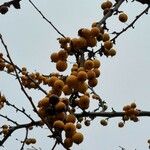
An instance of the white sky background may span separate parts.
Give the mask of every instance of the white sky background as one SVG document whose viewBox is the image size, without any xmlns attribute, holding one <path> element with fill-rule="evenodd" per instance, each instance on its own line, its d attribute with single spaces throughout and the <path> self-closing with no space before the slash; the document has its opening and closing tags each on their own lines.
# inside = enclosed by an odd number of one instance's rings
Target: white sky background
<svg viewBox="0 0 150 150">
<path fill-rule="evenodd" d="M 96 90 L 100 95 L 108 104 L 110 111 L 112 106 L 117 111 L 121 111 L 123 106 L 133 101 L 137 103 L 140 110 L 150 110 L 150 104 L 149 100 L 150 96 L 150 50 L 150 41 L 149 43 L 150 35 L 150 19 L 149 15 L 144 15 L 135 25 L 135 29 L 130 29 L 118 38 L 116 46 L 117 50 L 117 55 L 112 58 L 107 58 L 104 56 L 100 59 L 102 64 L 101 69 L 101 75 L 99 83 Z M 16 10 L 11 7 L 9 12 L 5 16 L 0 15 L 0 32 L 8 46 L 9 50 L 14 61 L 19 66 L 26 66 L 31 72 L 36 70 L 37 71 L 47 74 L 56 70 L 55 65 L 51 63 L 49 57 L 52 52 L 59 50 L 59 45 L 56 39 L 61 36 L 46 22 L 42 18 L 34 9 L 28 1 L 21 1 L 21 10 Z M 150 119 L 146 117 L 140 119 L 139 123 L 126 122 L 125 127 L 121 129 L 117 127 L 117 123 L 122 120 L 115 118 L 110 119 L 107 127 L 104 127 L 99 124 L 100 118 L 95 119 L 92 123 L 90 127 L 85 127 L 80 131 L 84 133 L 85 141 L 78 146 L 74 145 L 72 149 L 75 150 L 89 150 L 93 149 L 114 150 L 120 150 L 119 145 L 127 149 L 125 150 L 144 150 L 148 149 L 147 140 L 150 136 L 149 127 Z M 48 19 L 66 36 L 77 37 L 77 30 L 83 27 L 90 27 L 93 21 L 99 21 L 102 17 L 102 12 L 100 8 L 101 1 L 94 0 L 90 1 L 84 0 L 67 0 L 63 1 L 57 0 L 53 1 L 45 0 L 43 1 L 35 0 L 33 1 Z M 11 77 L 3 73 L 0 73 L 0 89 L 12 103 L 18 104 L 18 106 L 23 107 L 30 108 L 24 95 L 20 92 L 18 83 Z M 108 27 L 111 27 L 111 31 L 119 31 L 133 20 L 135 16 L 141 12 L 147 6 L 145 6 L 135 2 L 133 3 L 128 3 L 123 5 L 120 10 L 124 11 L 128 14 L 129 20 L 127 24 L 123 24 L 118 21 L 117 16 L 108 19 Z M 34 130 L 31 136 L 35 136 L 39 139 L 36 146 L 37 148 L 41 146 L 43 150 L 51 149 L 54 143 L 47 139 L 43 138 L 41 134 L 48 135 L 47 130 L 43 131 Z M 17 138 L 12 136 L 5 145 L 7 150 L 12 149 L 12 144 L 14 145 L 13 150 L 18 150 L 19 143 L 13 139 Z M 34 99 L 35 103 L 44 95 L 36 91 L 31 93 Z M 5 113 L 10 113 L 8 114 L 13 117 L 15 116 L 8 111 L 3 111 Z M 61 150 L 62 146 L 57 146 L 55 150 Z M 0 49 L 4 52 L 4 47 L 0 44 Z M 19 131 L 15 135 L 21 136 L 19 135 L 23 132 Z M 0 0 L 0 4 L 6 1 L 4 0 Z M 0 126 L 3 121 L 0 118 Z M 24 122 L 20 117 L 19 121 Z"/>
</svg>

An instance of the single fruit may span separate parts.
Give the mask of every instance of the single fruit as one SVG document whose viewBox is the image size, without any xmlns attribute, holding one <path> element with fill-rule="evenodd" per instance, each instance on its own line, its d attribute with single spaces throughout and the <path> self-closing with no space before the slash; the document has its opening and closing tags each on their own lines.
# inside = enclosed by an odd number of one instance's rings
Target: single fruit
<svg viewBox="0 0 150 150">
<path fill-rule="evenodd" d="M 124 23 L 125 22 L 128 20 L 128 16 L 124 13 L 120 13 L 122 14 L 119 14 L 119 20 Z"/>
<path fill-rule="evenodd" d="M 67 62 L 65 61 L 59 60 L 56 64 L 56 69 L 61 72 L 65 71 L 67 68 Z"/>
<path fill-rule="evenodd" d="M 53 124 L 53 126 L 55 129 L 62 130 L 64 129 L 64 122 L 60 120 L 56 120 Z"/>
<path fill-rule="evenodd" d="M 72 139 L 74 143 L 78 144 L 82 143 L 82 142 L 84 138 L 83 134 L 79 132 L 77 132 L 73 135 Z"/>
</svg>

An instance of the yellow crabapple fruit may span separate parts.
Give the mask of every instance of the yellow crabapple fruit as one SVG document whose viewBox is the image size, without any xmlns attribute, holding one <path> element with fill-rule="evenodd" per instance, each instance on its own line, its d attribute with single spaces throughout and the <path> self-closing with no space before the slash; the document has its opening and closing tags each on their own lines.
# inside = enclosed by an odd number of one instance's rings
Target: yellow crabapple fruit
<svg viewBox="0 0 150 150">
<path fill-rule="evenodd" d="M 106 126 L 107 126 L 108 122 L 104 119 L 103 118 L 100 122 L 101 125 Z"/>
<path fill-rule="evenodd" d="M 94 65 L 94 68 L 99 68 L 101 64 L 99 60 L 98 59 L 94 59 L 93 61 Z"/>
<path fill-rule="evenodd" d="M 87 90 L 88 88 L 88 86 L 86 82 L 78 82 L 78 85 L 76 90 L 79 92 L 84 94 Z"/>
<path fill-rule="evenodd" d="M 72 139 L 74 143 L 79 144 L 83 142 L 84 137 L 82 133 L 78 132 L 77 132 L 73 135 Z"/>
<path fill-rule="evenodd" d="M 57 62 L 59 60 L 58 53 L 55 52 L 51 54 L 50 58 L 52 62 Z"/>
<path fill-rule="evenodd" d="M 100 33 L 100 31 L 98 27 L 93 27 L 91 30 L 91 36 L 94 37 L 98 37 Z"/>
<path fill-rule="evenodd" d="M 66 105 L 62 102 L 61 101 L 59 102 L 55 105 L 55 109 L 57 112 L 61 112 L 66 110 Z"/>
<path fill-rule="evenodd" d="M 62 80 L 58 79 L 59 80 L 56 80 L 53 86 L 54 89 L 61 90 L 63 89 L 64 83 Z"/>
<path fill-rule="evenodd" d="M 95 87 L 97 85 L 98 81 L 96 78 L 95 78 L 88 80 L 88 85 L 91 87 Z"/>
<path fill-rule="evenodd" d="M 116 55 L 116 50 L 112 48 L 108 51 L 108 55 L 110 55 L 112 57 Z"/>
<path fill-rule="evenodd" d="M 102 38 L 103 42 L 104 42 L 108 41 L 110 38 L 109 34 L 105 32 L 103 35 L 103 40 Z"/>
<path fill-rule="evenodd" d="M 67 62 L 65 61 L 59 60 L 56 64 L 56 69 L 61 72 L 65 71 L 67 68 Z"/>
<path fill-rule="evenodd" d="M 87 78 L 87 73 L 84 71 L 79 71 L 77 75 L 78 80 L 82 82 L 84 82 Z"/>
<path fill-rule="evenodd" d="M 89 38 L 91 35 L 91 31 L 89 29 L 85 28 L 82 28 L 78 30 L 78 34 L 80 37 Z"/>
<path fill-rule="evenodd" d="M 67 138 L 64 140 L 64 144 L 65 148 L 70 148 L 73 144 L 73 142 L 71 138 Z"/>
<path fill-rule="evenodd" d="M 119 14 L 119 20 L 124 23 L 125 22 L 128 20 L 128 16 L 124 13 L 120 13 L 122 14 Z"/>
<path fill-rule="evenodd" d="M 58 58 L 61 60 L 66 61 L 66 60 L 68 56 L 68 54 L 66 50 L 60 50 L 58 53 Z"/>
<path fill-rule="evenodd" d="M 87 70 L 89 70 L 93 68 L 94 66 L 94 65 L 93 61 L 89 59 L 90 60 L 86 60 L 84 63 L 84 68 Z"/>
<path fill-rule="evenodd" d="M 87 46 L 92 47 L 96 46 L 97 44 L 97 39 L 94 37 L 90 37 L 86 39 L 87 42 Z"/>
<path fill-rule="evenodd" d="M 108 50 L 109 50 L 113 47 L 113 43 L 111 41 L 108 41 L 104 42 L 104 48 Z"/>
<path fill-rule="evenodd" d="M 96 75 L 94 71 L 92 70 L 88 70 L 87 75 L 87 79 L 92 80 L 90 79 L 96 78 Z"/>
<path fill-rule="evenodd" d="M 66 84 L 67 85 L 64 85 L 62 90 L 65 95 L 70 95 L 72 93 L 72 89 Z"/>
<path fill-rule="evenodd" d="M 73 75 L 69 75 L 66 79 L 66 84 L 70 87 L 74 87 L 72 88 L 76 87 L 76 86 L 78 82 L 78 78 L 77 77 Z"/>
<path fill-rule="evenodd" d="M 75 123 L 76 121 L 76 117 L 72 114 L 68 114 L 66 117 L 66 122 L 70 122 Z"/>
<path fill-rule="evenodd" d="M 88 96 L 84 95 L 80 97 L 79 104 L 78 104 L 81 109 L 88 109 L 89 107 L 89 105 L 90 101 Z"/>
<path fill-rule="evenodd" d="M 100 75 L 100 70 L 98 68 L 94 68 L 93 70 L 95 73 L 97 79 Z"/>
<path fill-rule="evenodd" d="M 122 128 L 124 125 L 124 123 L 123 122 L 119 122 L 118 125 L 118 127 Z"/>
<path fill-rule="evenodd" d="M 53 126 L 55 129 L 62 130 L 64 129 L 64 122 L 60 120 L 56 120 L 53 124 Z"/>
</svg>

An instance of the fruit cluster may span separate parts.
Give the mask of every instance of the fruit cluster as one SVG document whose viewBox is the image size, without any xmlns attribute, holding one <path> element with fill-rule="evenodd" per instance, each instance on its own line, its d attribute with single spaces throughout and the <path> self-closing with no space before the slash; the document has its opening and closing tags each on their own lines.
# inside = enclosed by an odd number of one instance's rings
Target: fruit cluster
<svg viewBox="0 0 150 150">
<path fill-rule="evenodd" d="M 66 148 L 67 148 L 71 147 L 73 143 L 79 144 L 83 141 L 83 137 L 82 133 L 76 131 L 77 127 L 76 122 L 76 118 L 73 114 L 71 110 L 69 108 L 69 100 L 66 98 L 60 98 L 56 95 L 52 94 L 52 95 L 46 97 L 39 101 L 38 105 L 39 109 L 38 111 L 40 116 L 44 119 L 43 121 L 47 123 L 51 129 L 52 128 L 54 131 L 54 135 L 53 135 L 54 137 L 56 133 L 56 135 L 62 137 L 61 135 L 64 130 L 65 135 L 64 144 Z"/>
<path fill-rule="evenodd" d="M 113 7 L 113 3 L 109 0 L 107 0 L 101 4 L 101 8 L 103 11 L 103 15 L 105 15 L 109 12 L 110 12 Z M 119 15 L 118 19 L 122 22 L 124 23 L 128 20 L 128 16 L 123 12 L 122 11 Z"/>
<path fill-rule="evenodd" d="M 137 116 L 138 116 L 140 112 L 137 108 L 136 110 L 136 103 L 132 102 L 134 103 L 132 103 L 129 105 L 127 105 L 123 107 L 123 112 L 124 110 L 125 114 L 123 117 L 123 120 L 126 121 L 130 119 L 131 120 L 135 122 L 137 122 L 139 120 Z"/>
<path fill-rule="evenodd" d="M 27 74 L 27 71 L 25 67 L 23 67 L 22 70 L 21 74 L 22 73 L 21 79 L 22 83 L 23 86 L 29 89 L 34 88 L 34 89 L 38 88 L 38 84 L 39 86 L 42 82 L 43 81 L 44 83 L 44 77 L 38 73 L 39 72 Z"/>
<path fill-rule="evenodd" d="M 105 15 L 109 12 L 113 5 L 111 1 L 108 0 L 106 1 L 101 4 L 101 8 L 103 11 L 103 15 Z"/>
<path fill-rule="evenodd" d="M 3 54 L 1 53 L 0 53 L 0 71 L 3 71 L 6 67 L 6 71 L 9 73 L 14 72 L 14 68 L 12 64 L 6 63 L 5 62 L 3 58 Z"/>
<path fill-rule="evenodd" d="M 76 118 L 75 114 L 76 108 L 80 108 L 83 112 L 90 107 L 90 95 L 88 89 L 91 89 L 97 85 L 100 74 L 100 70 L 101 62 L 95 57 L 97 53 L 104 55 L 107 57 L 110 56 L 112 57 L 116 55 L 116 51 L 113 47 L 113 43 L 108 32 L 107 32 L 105 24 L 102 26 L 97 22 L 93 22 L 90 28 L 82 28 L 78 30 L 78 36 L 75 38 L 66 37 L 58 38 L 60 46 L 59 52 L 55 52 L 50 55 L 51 62 L 55 63 L 57 71 L 59 71 L 59 73 L 52 73 L 49 75 L 43 75 L 38 72 L 32 73 L 28 73 L 26 67 L 23 67 L 19 73 L 21 73 L 21 79 L 22 85 L 26 88 L 31 89 L 35 89 L 39 88 L 40 84 L 46 85 L 50 87 L 49 91 L 45 97 L 41 99 L 38 103 L 38 113 L 42 120 L 42 123 L 46 123 L 49 128 L 52 129 L 53 137 L 57 139 L 61 140 L 66 148 L 70 148 L 74 143 L 79 144 L 84 140 L 83 134 L 77 131 L 77 129 L 80 129 L 83 118 Z M 130 119 L 134 121 L 138 120 L 137 119 L 138 111 L 133 103 L 129 106 L 125 106 L 123 110 L 125 111 L 124 120 Z M 5 62 L 1 53 L 0 56 L 0 70 L 6 69 L 7 72 L 10 73 L 14 72 L 14 65 Z M 64 75 L 60 75 L 60 72 L 64 72 L 68 67 L 68 57 L 74 55 L 77 63 L 74 63 L 69 74 L 65 76 Z M 105 15 L 114 7 L 111 1 L 107 0 L 100 6 L 103 10 L 103 14 Z M 124 12 L 118 15 L 121 22 L 127 22 L 128 17 Z M 27 145 L 36 143 L 36 140 L 32 138 L 28 138 L 25 142 Z M 5 14 L 8 10 L 8 8 L 4 6 L 0 6 L 0 13 Z M 103 119 L 100 121 L 101 125 L 106 126 L 108 123 L 107 119 Z M 9 131 L 9 127 L 3 128 L 3 132 L 5 136 Z M 84 124 L 89 127 L 90 124 L 90 120 L 85 119 Z M 97 94 L 93 94 L 92 98 L 95 99 L 100 100 L 100 98 Z M 98 50 L 94 51 L 94 49 L 98 44 L 102 47 Z M 0 107 L 4 102 L 4 97 L 2 101 L 0 98 Z M 123 127 L 121 123 L 118 123 L 119 127 Z M 15 8 L 17 6 L 13 4 Z M 28 128 L 32 130 L 32 127 Z"/>
</svg>

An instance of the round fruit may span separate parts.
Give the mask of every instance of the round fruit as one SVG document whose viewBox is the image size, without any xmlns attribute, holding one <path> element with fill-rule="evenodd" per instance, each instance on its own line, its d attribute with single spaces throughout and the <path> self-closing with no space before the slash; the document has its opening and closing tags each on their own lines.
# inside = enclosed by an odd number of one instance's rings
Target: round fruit
<svg viewBox="0 0 150 150">
<path fill-rule="evenodd" d="M 113 44 L 111 41 L 107 41 L 105 42 L 104 43 L 104 48 L 107 48 L 105 49 L 110 50 L 112 48 Z"/>
<path fill-rule="evenodd" d="M 83 126 L 79 123 L 77 123 L 76 126 L 77 129 L 81 129 L 82 127 Z"/>
<path fill-rule="evenodd" d="M 61 101 L 59 102 L 55 105 L 55 108 L 57 112 L 61 112 L 65 110 L 66 110 L 66 105 L 62 102 Z"/>
<path fill-rule="evenodd" d="M 108 123 L 107 122 L 105 119 L 103 119 L 100 121 L 101 125 L 106 126 L 107 126 Z"/>
<path fill-rule="evenodd" d="M 79 104 L 78 104 L 81 109 L 88 109 L 89 107 L 89 105 L 90 101 L 88 96 L 84 95 L 80 97 Z"/>
<path fill-rule="evenodd" d="M 124 23 L 125 22 L 128 20 L 128 16 L 124 13 L 120 13 L 122 14 L 119 14 L 119 20 Z"/>
<path fill-rule="evenodd" d="M 88 38 L 91 36 L 91 31 L 90 30 L 86 28 L 83 28 L 78 31 L 78 35 L 81 37 Z"/>
<path fill-rule="evenodd" d="M 90 120 L 85 120 L 84 124 L 86 125 L 84 126 L 90 126 Z"/>
<path fill-rule="evenodd" d="M 64 144 L 65 148 L 70 148 L 73 144 L 73 142 L 71 138 L 67 138 L 64 140 Z"/>
<path fill-rule="evenodd" d="M 104 1 L 101 5 L 101 7 L 103 10 L 107 8 L 107 3 L 105 2 Z"/>
<path fill-rule="evenodd" d="M 95 72 L 96 78 L 100 76 L 100 70 L 96 68 L 92 70 Z"/>
<path fill-rule="evenodd" d="M 60 50 L 58 53 L 58 58 L 61 60 L 66 61 L 66 60 L 68 56 L 68 54 L 66 50 Z"/>
<path fill-rule="evenodd" d="M 70 122 L 75 123 L 76 119 L 76 117 L 72 114 L 70 114 L 66 116 L 66 122 Z"/>
<path fill-rule="evenodd" d="M 72 137 L 76 131 L 76 127 L 73 123 L 69 122 L 70 123 L 66 123 L 64 127 L 65 132 L 65 136 L 68 137 Z"/>
<path fill-rule="evenodd" d="M 61 72 L 65 71 L 67 68 L 67 62 L 65 61 L 59 60 L 56 64 L 56 69 Z"/>
<path fill-rule="evenodd" d="M 100 31 L 98 27 L 93 27 L 91 30 L 91 36 L 94 37 L 98 37 L 100 33 Z"/>
<path fill-rule="evenodd" d="M 106 4 L 107 8 L 111 8 L 112 6 L 112 2 L 108 0 L 106 2 Z"/>
<path fill-rule="evenodd" d="M 49 99 L 50 98 L 46 97 L 44 98 L 38 102 L 38 107 L 45 107 L 49 105 Z"/>
<path fill-rule="evenodd" d="M 71 122 L 67 123 L 66 123 L 64 127 L 64 129 L 66 132 L 69 131 L 75 131 L 76 129 L 75 125 Z"/>
<path fill-rule="evenodd" d="M 124 123 L 123 122 L 119 122 L 118 125 L 118 127 L 122 128 L 124 125 Z"/>
<path fill-rule="evenodd" d="M 94 65 L 94 68 L 99 68 L 101 64 L 99 60 L 98 59 L 94 59 L 93 61 Z"/>
<path fill-rule="evenodd" d="M 88 85 L 91 87 L 95 87 L 97 85 L 98 81 L 96 78 L 92 78 L 94 79 L 90 79 L 88 82 Z"/>
<path fill-rule="evenodd" d="M 116 55 L 116 50 L 114 49 L 110 49 L 108 52 L 108 54 L 112 57 Z"/>
<path fill-rule="evenodd" d="M 134 103 L 131 103 L 131 108 L 134 108 L 132 109 L 136 108 L 136 103 L 132 102 Z"/>
<path fill-rule="evenodd" d="M 59 101 L 59 97 L 57 95 L 53 94 L 49 97 L 49 103 L 53 104 L 51 105 L 56 105 Z"/>
<path fill-rule="evenodd" d="M 72 93 L 72 89 L 67 85 L 64 85 L 62 90 L 65 95 L 70 95 Z"/>
<path fill-rule="evenodd" d="M 79 37 L 78 42 L 78 48 L 83 48 L 87 46 L 87 42 L 85 38 L 81 37 Z"/>
<path fill-rule="evenodd" d="M 77 87 L 77 91 L 79 91 L 79 92 L 84 94 L 86 92 L 88 88 L 88 86 L 86 82 L 79 82 Z"/>
<path fill-rule="evenodd" d="M 51 54 L 50 58 L 52 62 L 57 62 L 59 60 L 58 53 L 55 52 Z"/>
<path fill-rule="evenodd" d="M 56 120 L 53 124 L 53 126 L 55 129 L 62 130 L 64 129 L 64 122 L 60 120 Z"/>
<path fill-rule="evenodd" d="M 103 42 L 104 42 L 108 41 L 110 38 L 109 34 L 108 33 L 104 33 L 103 36 L 103 40 L 102 38 Z"/>
<path fill-rule="evenodd" d="M 106 1 L 101 4 L 101 8 L 104 10 L 107 8 L 111 8 L 112 6 L 112 2 L 108 0 Z"/>
<path fill-rule="evenodd" d="M 73 87 L 73 88 L 77 86 L 78 80 L 78 78 L 76 76 L 72 75 L 68 76 L 66 79 L 66 83 L 69 87 Z"/>
<path fill-rule="evenodd" d="M 92 69 L 94 66 L 94 64 L 92 60 L 86 60 L 84 64 L 84 68 L 88 70 Z"/>
<path fill-rule="evenodd" d="M 84 71 L 79 71 L 77 75 L 78 80 L 82 82 L 84 82 L 87 78 L 87 73 Z"/>
<path fill-rule="evenodd" d="M 87 78 L 90 80 L 97 77 L 96 76 L 96 75 L 94 71 L 93 70 L 89 70 L 87 73 Z"/>
<path fill-rule="evenodd" d="M 77 132 L 73 135 L 72 139 L 74 143 L 78 144 L 82 143 L 82 142 L 84 138 L 82 133 L 78 132 Z"/>
<path fill-rule="evenodd" d="M 58 90 L 62 90 L 64 85 L 64 82 L 62 80 L 58 79 L 59 80 L 56 80 L 53 86 L 54 89 Z"/>
<path fill-rule="evenodd" d="M 86 39 L 87 43 L 87 46 L 92 47 L 96 46 L 97 42 L 97 39 L 94 37 L 90 37 Z"/>
</svg>

